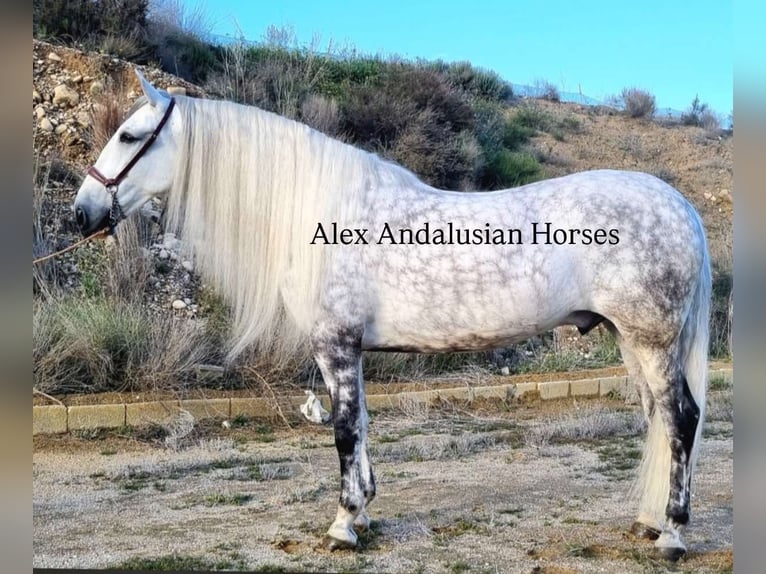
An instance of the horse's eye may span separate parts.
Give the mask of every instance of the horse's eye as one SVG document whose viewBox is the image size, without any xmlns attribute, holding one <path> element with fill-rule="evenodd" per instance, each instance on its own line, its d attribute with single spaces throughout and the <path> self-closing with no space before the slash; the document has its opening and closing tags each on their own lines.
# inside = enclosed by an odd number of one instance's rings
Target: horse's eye
<svg viewBox="0 0 766 574">
<path fill-rule="evenodd" d="M 127 132 L 123 132 L 120 134 L 119 141 L 122 143 L 129 144 L 138 141 L 138 138 L 135 137 L 131 134 Z"/>
</svg>

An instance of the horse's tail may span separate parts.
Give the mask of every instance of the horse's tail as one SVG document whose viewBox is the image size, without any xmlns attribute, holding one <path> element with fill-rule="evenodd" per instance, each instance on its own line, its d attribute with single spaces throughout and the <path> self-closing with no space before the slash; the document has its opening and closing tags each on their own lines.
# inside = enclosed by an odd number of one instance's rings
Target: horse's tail
<svg viewBox="0 0 766 574">
<path fill-rule="evenodd" d="M 706 242 L 704 244 L 703 260 L 699 278 L 689 314 L 681 334 L 681 342 L 683 369 L 690 392 L 699 409 L 699 417 L 689 463 L 691 473 L 694 472 L 703 430 L 708 378 L 708 358 L 710 314 L 712 287 L 710 263 Z"/>
<path fill-rule="evenodd" d="M 711 293 L 712 288 L 709 256 L 703 230 L 703 260 L 689 311 L 680 335 L 680 358 L 682 370 L 695 403 L 699 409 L 699 417 L 689 461 L 690 474 L 694 472 L 702 434 L 706 402 L 708 370 L 709 321 Z M 669 481 L 671 461 L 671 452 L 665 426 L 656 408 L 649 423 L 644 454 L 639 471 L 638 480 L 633 492 L 640 496 L 639 520 L 649 525 L 659 527 L 663 524 L 669 493 Z"/>
</svg>

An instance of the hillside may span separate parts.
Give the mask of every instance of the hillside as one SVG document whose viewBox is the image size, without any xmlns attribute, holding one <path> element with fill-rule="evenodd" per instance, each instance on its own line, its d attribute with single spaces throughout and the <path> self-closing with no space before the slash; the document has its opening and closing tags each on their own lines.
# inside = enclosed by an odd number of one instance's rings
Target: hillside
<svg viewBox="0 0 766 574">
<path fill-rule="evenodd" d="M 392 119 L 375 115 L 382 109 L 410 109 L 383 98 L 377 102 L 371 85 L 333 84 L 317 95 L 308 94 L 293 116 L 345 140 L 401 162 L 429 182 L 459 189 L 508 185 L 510 169 L 527 169 L 524 181 L 598 168 L 630 169 L 650 172 L 675 185 L 700 211 L 707 227 L 719 287 L 714 320 L 725 322 L 717 336 L 721 347 L 728 337 L 732 226 L 733 137 L 725 132 L 627 117 L 608 107 L 501 96 L 485 100 L 466 89 L 458 92 L 438 69 L 399 63 L 383 88 L 397 94 L 414 78 L 429 80 L 444 102 L 446 120 L 432 111 L 427 124 L 419 124 L 425 115 L 417 110 L 387 144 L 361 138 L 366 125 Z M 85 52 L 35 40 L 33 44 L 33 127 L 36 173 L 33 224 L 33 252 L 36 257 L 62 247 L 78 239 L 70 208 L 83 171 L 94 160 L 104 136 L 104 112 L 116 107 L 124 112 L 141 92 L 130 63 L 110 56 Z M 158 219 L 162 205 L 156 204 L 143 210 L 136 226 L 126 226 L 119 244 L 92 243 L 35 269 L 37 297 L 68 297 L 91 300 L 125 291 L 132 293 L 125 303 L 131 310 L 144 306 L 155 316 L 162 316 L 176 326 L 185 320 L 194 325 L 201 319 L 216 323 L 216 337 L 211 347 L 220 347 L 226 307 L 200 282 L 178 239 L 162 232 Z M 159 88 L 209 98 L 223 93 L 220 79 L 198 86 L 157 69 L 141 66 L 142 73 Z M 38 346 L 38 335 L 59 320 L 49 314 L 50 305 L 36 305 L 36 365 L 56 349 L 45 337 Z M 487 143 L 490 123 L 499 121 L 505 132 L 501 143 Z M 48 380 L 61 364 L 51 358 L 50 371 L 36 370 L 36 383 Z M 571 340 L 575 347 L 589 349 L 589 342 L 567 332 L 560 342 Z M 168 370 L 185 361 L 201 362 L 167 347 L 162 353 L 179 354 Z M 210 351 L 204 361 L 219 362 L 221 349 Z M 73 375 L 89 380 L 96 376 L 86 369 Z M 441 104 L 426 93 L 430 110 Z M 466 120 L 462 131 L 455 137 L 459 117 Z M 97 374 L 104 382 L 115 372 Z M 423 141 L 430 133 L 442 140 Z M 370 62 L 362 59 L 358 67 L 371 67 Z M 325 111 L 311 115 L 312 105 Z M 497 145 L 499 151 L 490 153 L 490 145 Z M 444 142 L 459 142 L 449 149 Z"/>
</svg>

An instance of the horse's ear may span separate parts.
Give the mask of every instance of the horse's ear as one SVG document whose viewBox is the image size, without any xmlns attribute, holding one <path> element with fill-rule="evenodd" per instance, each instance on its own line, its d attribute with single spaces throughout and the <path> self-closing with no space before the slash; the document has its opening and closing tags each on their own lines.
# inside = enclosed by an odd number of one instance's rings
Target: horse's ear
<svg viewBox="0 0 766 574">
<path fill-rule="evenodd" d="M 156 107 L 165 99 L 162 93 L 158 90 L 142 75 L 140 71 L 135 70 L 137 76 L 141 84 L 142 89 L 149 103 L 152 107 Z"/>
</svg>

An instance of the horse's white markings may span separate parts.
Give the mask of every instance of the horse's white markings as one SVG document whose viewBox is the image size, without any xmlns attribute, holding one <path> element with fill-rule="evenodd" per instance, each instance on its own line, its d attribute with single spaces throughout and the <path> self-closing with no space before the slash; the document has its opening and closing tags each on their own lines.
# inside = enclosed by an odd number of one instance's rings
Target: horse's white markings
<svg viewBox="0 0 766 574">
<path fill-rule="evenodd" d="M 148 198 L 168 191 L 169 227 L 180 226 L 198 257 L 198 266 L 231 301 L 236 320 L 234 353 L 256 343 L 265 351 L 285 352 L 312 347 L 333 401 L 333 419 L 344 484 L 339 512 L 330 533 L 347 542 L 356 540 L 349 528 L 375 490 L 367 452 L 367 422 L 361 378 L 361 349 L 382 348 L 435 351 L 485 349 L 538 334 L 579 313 L 592 313 L 620 335 L 622 348 L 635 355 L 645 408 L 668 432 L 651 432 L 641 473 L 644 511 L 666 517 L 659 543 L 682 545 L 678 529 L 689 517 L 688 479 L 698 448 L 704 403 L 710 284 L 709 260 L 701 221 L 689 203 L 675 189 L 647 174 L 601 170 L 577 174 L 500 192 L 468 194 L 434 190 L 403 169 L 272 114 L 227 103 L 177 97 L 177 105 L 151 151 L 125 179 L 118 194 L 126 215 Z M 367 228 L 373 238 L 384 225 L 413 229 L 425 222 L 469 230 L 489 224 L 494 228 L 524 230 L 524 242 L 516 245 L 385 245 L 311 246 L 310 239 L 318 224 L 336 222 L 345 228 Z M 534 244 L 529 230 L 534 222 L 565 230 L 618 229 L 620 242 L 609 245 Z M 108 194 L 91 178 L 86 178 L 74 203 L 95 222 L 109 212 Z M 153 92 L 153 105 L 140 107 L 127 121 L 125 128 L 152 131 L 167 99 Z M 97 161 L 98 169 L 109 175 L 125 164 L 121 146 L 111 140 Z M 652 452 L 669 452 L 670 461 L 652 459 Z"/>
</svg>

